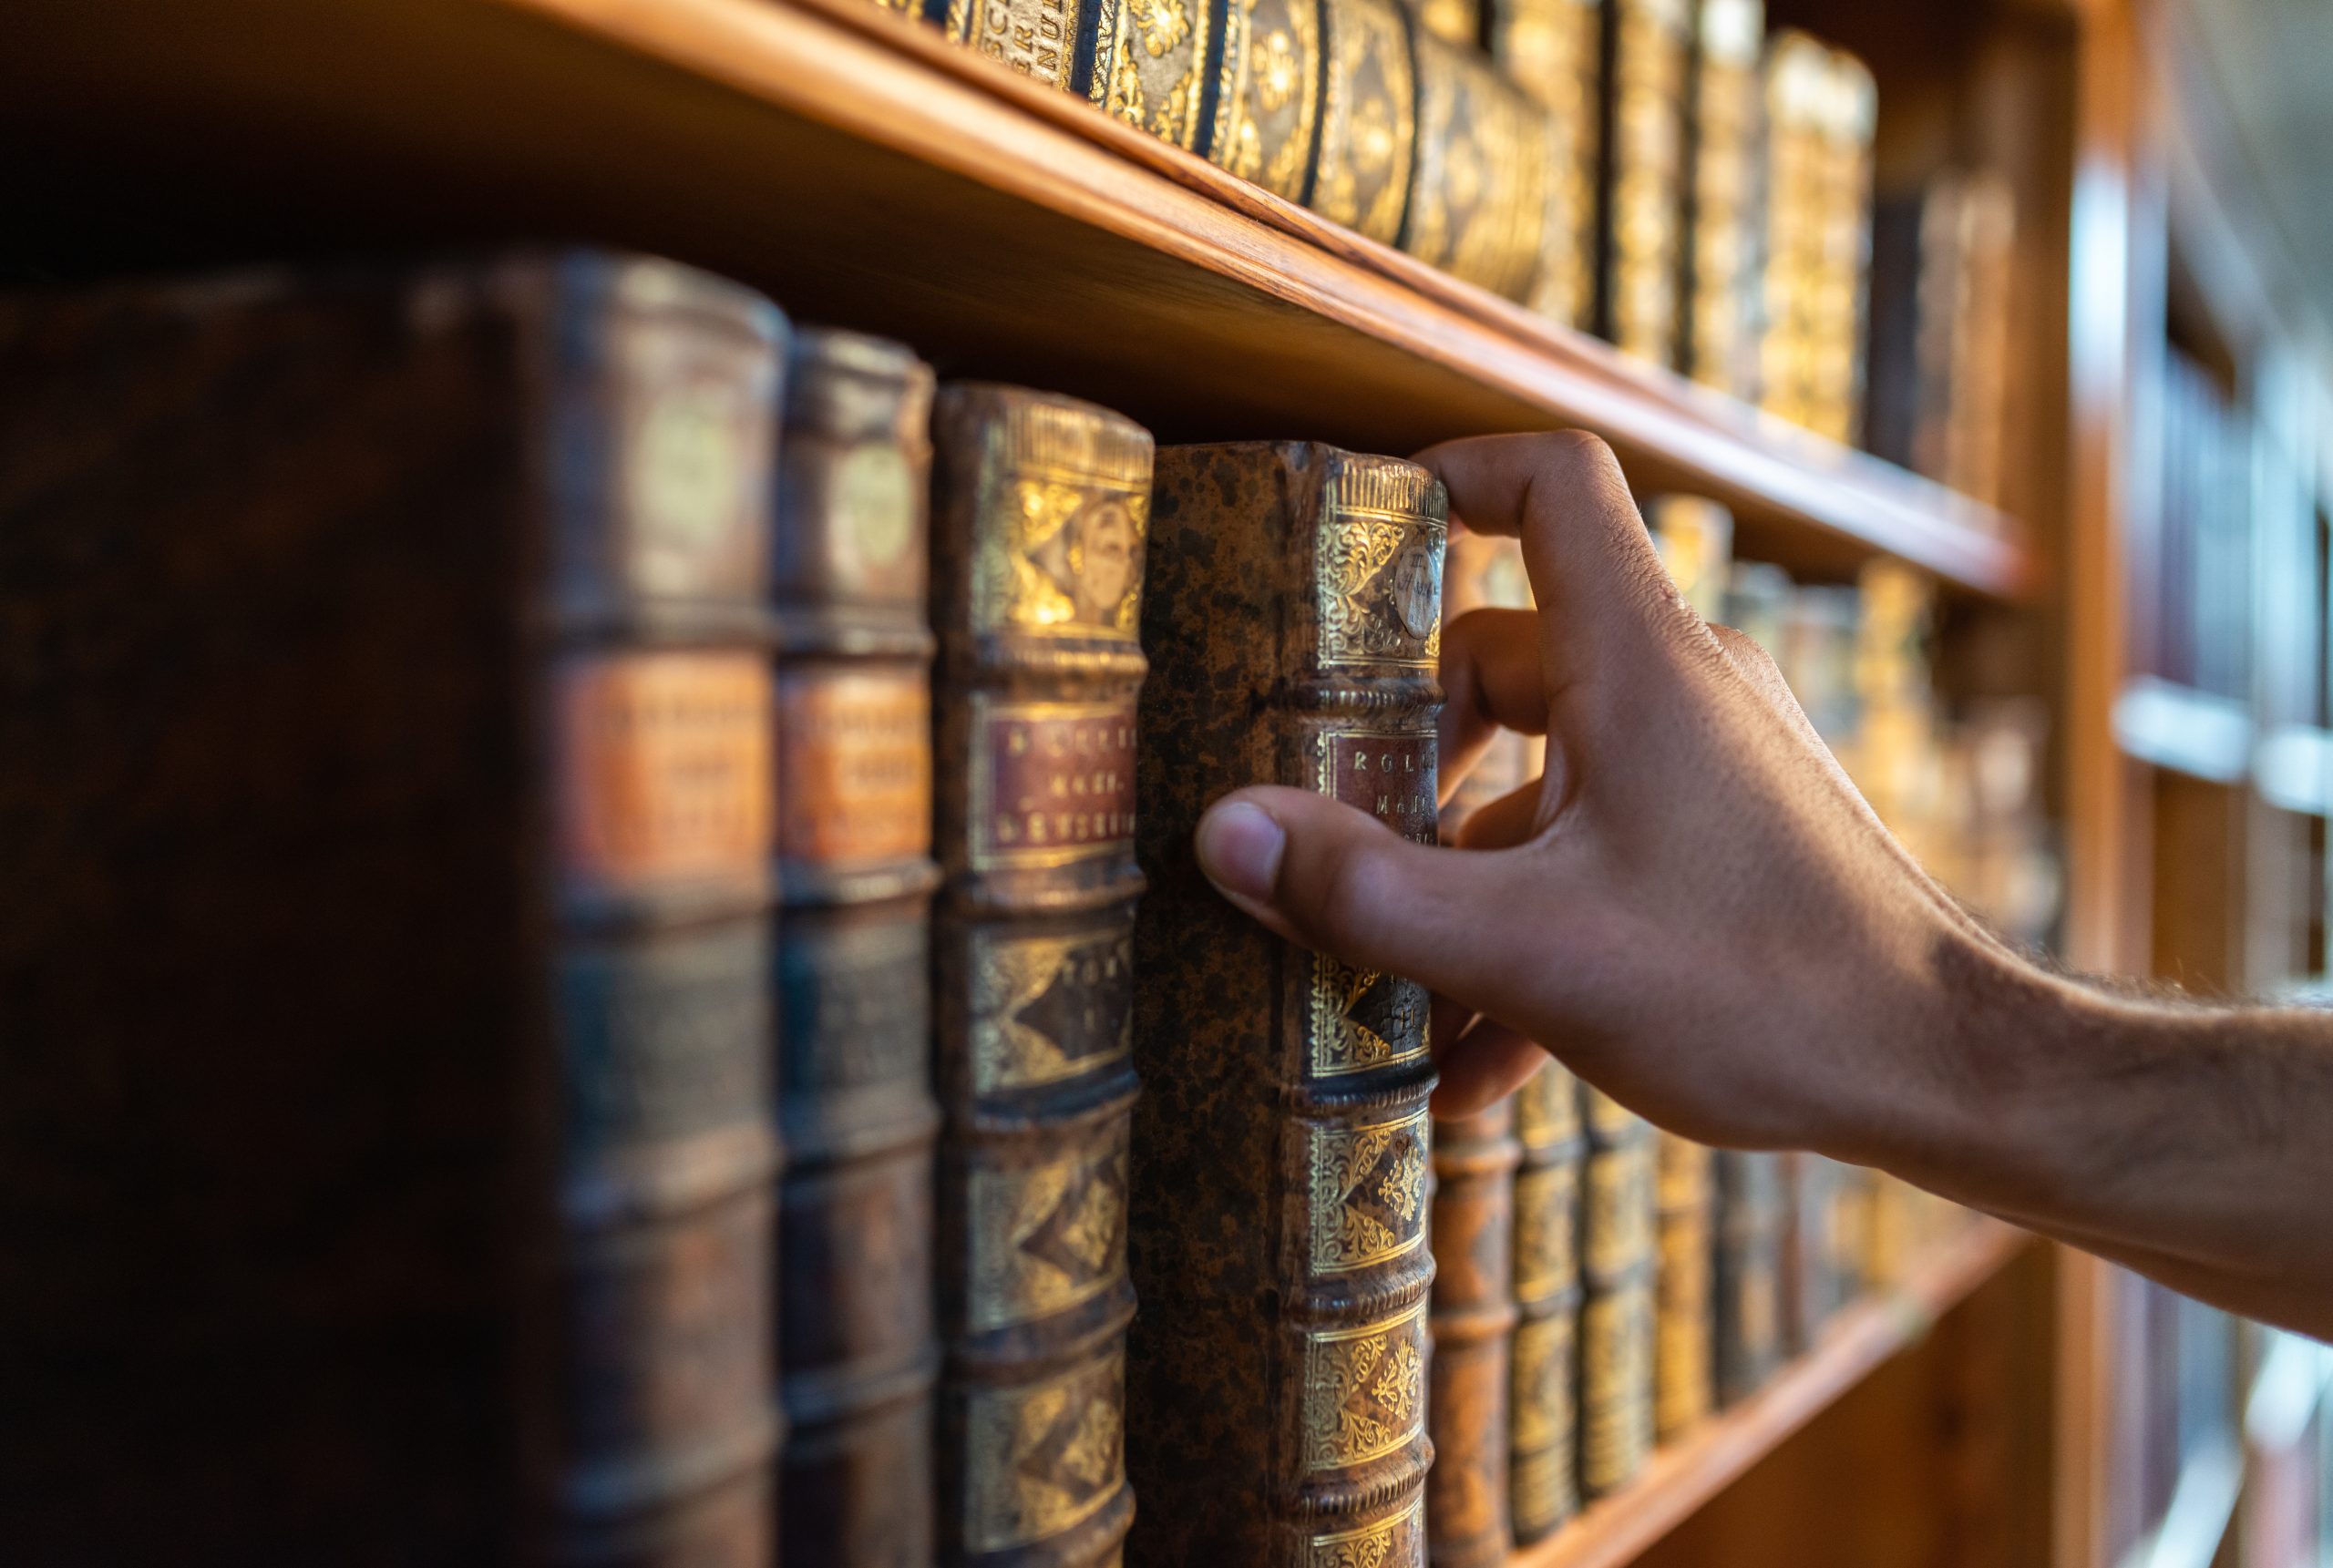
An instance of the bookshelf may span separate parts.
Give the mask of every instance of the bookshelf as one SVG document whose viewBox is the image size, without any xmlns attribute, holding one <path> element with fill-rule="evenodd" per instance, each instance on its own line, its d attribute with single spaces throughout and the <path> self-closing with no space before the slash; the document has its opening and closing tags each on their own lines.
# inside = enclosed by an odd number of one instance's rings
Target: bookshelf
<svg viewBox="0 0 2333 1568">
<path fill-rule="evenodd" d="M 1611 442 L 1640 491 L 1689 488 L 1735 508 L 1740 551 L 1810 576 L 1839 576 L 1876 552 L 1903 557 L 1973 595 L 2014 600 L 2041 577 L 2009 518 L 1916 476 L 1759 415 L 1357 236 L 856 0 L 360 0 L 323 7 L 289 0 L 234 0 L 194 15 L 149 0 L 35 4 L 17 11 L 0 75 L 1 151 L 27 233 L 73 234 L 74 253 L 31 255 L 42 266 L 562 234 L 662 251 L 764 287 L 802 316 L 901 335 L 939 363 L 1055 387 L 1125 410 L 1170 439 L 1306 435 L 1397 453 L 1462 433 L 1582 425 Z"/>
</svg>

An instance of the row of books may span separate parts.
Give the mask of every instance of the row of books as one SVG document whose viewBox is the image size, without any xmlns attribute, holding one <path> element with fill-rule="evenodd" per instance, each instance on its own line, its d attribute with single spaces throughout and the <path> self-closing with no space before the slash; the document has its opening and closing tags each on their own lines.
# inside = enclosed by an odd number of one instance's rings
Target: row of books
<svg viewBox="0 0 2333 1568">
<path fill-rule="evenodd" d="M 1188 848 L 1205 803 L 1257 781 L 1319 789 L 1433 841 L 1446 500 L 1419 466 L 1300 441 L 1159 448 L 1130 420 L 1075 400 L 988 383 L 944 386 L 900 344 L 795 325 L 750 291 L 667 262 L 591 251 L 329 269 L 15 298 L 0 305 L 0 593 L 11 885 L 43 891 L 5 925 L 0 1032 L 23 1057 L 0 1140 L 0 1351 L 26 1550 L 298 1561 L 361 1537 L 392 1558 L 886 1564 L 1488 1562 L 1632 1478 L 1652 1441 L 1753 1387 L 1887 1261 L 1916 1200 L 1809 1156 L 1718 1155 L 1665 1138 L 1552 1065 L 1508 1106 L 1436 1130 L 1423 989 L 1298 949 L 1225 910 Z M 1454 607 L 1500 601 L 1521 579 L 1512 548 L 1460 570 Z M 1661 512 L 1672 562 L 1687 510 Z"/>
</svg>

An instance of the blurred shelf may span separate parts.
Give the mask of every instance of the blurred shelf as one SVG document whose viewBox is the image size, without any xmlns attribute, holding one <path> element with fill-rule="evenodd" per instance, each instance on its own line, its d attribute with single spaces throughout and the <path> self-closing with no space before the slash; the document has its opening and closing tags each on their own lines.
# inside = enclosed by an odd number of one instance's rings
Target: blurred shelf
<svg viewBox="0 0 2333 1568">
<path fill-rule="evenodd" d="M 1685 1438 L 1659 1450 L 1635 1484 L 1588 1507 L 1578 1519 L 1545 1541 L 1516 1552 L 1507 1568 L 1616 1568 L 1633 1561 L 1894 1355 L 1921 1338 L 1937 1318 L 2003 1269 L 2033 1239 L 2029 1234 L 1989 1219 L 1978 1219 L 1966 1233 L 1937 1248 L 1899 1286 L 1868 1295 L 1838 1316 L 1817 1346 L 1756 1394 L 1712 1418 Z"/>
<path fill-rule="evenodd" d="M 2254 726 L 2247 708 L 2238 702 L 2148 676 L 2139 676 L 2126 682 L 2112 707 L 2112 721 L 2116 742 L 2126 755 L 2149 764 L 2213 783 L 2230 784 L 2244 781 L 2251 768 Z"/>
<path fill-rule="evenodd" d="M 2256 791 L 2266 803 L 2287 811 L 2319 816 L 2333 816 L 2333 733 L 2315 725 L 2277 725 L 2262 738 L 2254 754 L 2252 765 Z"/>
<path fill-rule="evenodd" d="M 1920 477 L 1773 422 L 1342 230 L 859 0 L 231 0 L 191 8 L 158 0 L 17 0 L 0 56 L 0 169 L 12 193 L 1 261 L 21 274 L 524 238 L 582 240 L 661 251 L 765 287 L 799 315 L 900 335 L 949 370 L 1029 381 L 1117 405 L 1173 439 L 1303 435 L 1395 453 L 1460 434 L 1581 425 L 1614 445 L 1640 493 L 1690 487 L 1735 508 L 1741 552 L 1814 575 L 1838 575 L 1876 552 L 1897 555 L 1978 594 L 2017 597 L 2035 578 L 2008 518 Z"/>
</svg>

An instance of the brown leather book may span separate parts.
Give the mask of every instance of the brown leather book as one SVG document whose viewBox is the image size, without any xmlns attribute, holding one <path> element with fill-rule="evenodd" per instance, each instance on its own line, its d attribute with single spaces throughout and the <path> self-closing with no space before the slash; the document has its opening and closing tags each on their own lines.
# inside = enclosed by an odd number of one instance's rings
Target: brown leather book
<svg viewBox="0 0 2333 1568">
<path fill-rule="evenodd" d="M 1714 1383 L 1719 1402 L 1728 1406 L 1755 1392 L 1779 1369 L 1783 1353 L 1781 1270 L 1784 1224 L 1783 1156 L 1771 1152 L 1717 1150 L 1712 1169 L 1715 1211 L 1712 1279 L 1714 1336 L 1712 1356 Z"/>
<path fill-rule="evenodd" d="M 1349 1561 L 1414 1565 L 1423 1562 L 1429 1286 L 1427 994 L 1413 982 L 1321 958 L 1281 940 L 1227 907 L 1197 870 L 1190 835 L 1205 804 L 1236 785 L 1272 782 L 1318 790 L 1362 807 L 1417 842 L 1434 841 L 1439 597 L 1447 507 L 1441 485 L 1414 465 L 1305 443 L 1164 448 L 1152 513 L 1154 553 L 1143 634 L 1155 666 L 1142 702 L 1140 846 L 1152 890 L 1136 927 L 1136 1056 L 1146 1088 L 1135 1134 L 1134 1272 L 1144 1307 L 1129 1343 L 1130 1464 L 1144 1501 L 1128 1561 L 1296 1568 Z"/>
<path fill-rule="evenodd" d="M 1535 311 L 1566 325 L 1587 329 L 1593 325 L 1597 266 L 1597 208 L 1602 130 L 1600 113 L 1602 0 L 1491 0 L 1487 43 L 1497 67 L 1546 112 L 1549 195 L 1539 243 L 1540 268 L 1526 302 Z"/>
<path fill-rule="evenodd" d="M 1210 151 L 1214 161 L 1229 171 L 1299 203 L 1310 203 L 1321 143 L 1326 26 L 1321 0 L 1253 0 L 1246 8 L 1247 57 L 1234 85 L 1234 97 L 1223 139 Z"/>
<path fill-rule="evenodd" d="M 1073 94 L 1125 122 L 1203 157 L 1227 144 L 1248 58 L 1245 0 L 923 0 L 924 11 L 952 37 L 1024 77 Z"/>
<path fill-rule="evenodd" d="M 1494 68 L 1486 56 L 1471 44 L 1452 44 L 1421 27 L 1414 36 L 1417 101 L 1415 156 L 1402 249 L 1436 266 L 1513 300 L 1526 297 L 1541 272 L 1552 179 L 1550 133 L 1547 111 Z"/>
<path fill-rule="evenodd" d="M 1124 417 L 1077 401 L 1005 386 L 966 383 L 943 389 L 935 413 L 934 620 L 940 641 L 937 685 L 937 848 L 944 876 L 935 931 L 938 1076 L 945 1121 L 939 1186 L 943 1372 L 939 1486 L 942 1556 L 948 1563 L 1074 1568 L 1115 1563 L 1135 1509 L 1124 1466 L 1124 1335 L 1135 1306 L 1126 1269 L 1127 1135 L 1136 1089 L 1131 1057 L 1131 927 L 1143 880 L 1134 860 L 1136 702 L 1146 668 L 1137 638 L 1151 480 L 1151 437 Z"/>
<path fill-rule="evenodd" d="M 1602 176 L 1598 209 L 1598 333 L 1625 353 L 1662 366 L 1676 363 L 1679 295 L 1682 251 L 1686 96 L 1691 31 L 1690 0 L 1606 0 L 1602 69 Z"/>
<path fill-rule="evenodd" d="M 1656 1137 L 1657 1270 L 1654 1366 L 1654 1434 L 1664 1442 L 1695 1426 L 1712 1409 L 1712 1214 L 1711 1149 L 1663 1131 Z"/>
<path fill-rule="evenodd" d="M 1578 1463 L 1581 1491 L 1588 1499 L 1607 1495 L 1635 1479 L 1650 1454 L 1653 1440 L 1656 1239 L 1655 1130 L 1592 1088 L 1585 1092 L 1588 1141 L 1580 1244 L 1584 1296 L 1581 1311 Z"/>
<path fill-rule="evenodd" d="M 1320 145 L 1308 203 L 1319 213 L 1385 244 L 1402 240 L 1418 143 L 1418 88 L 1410 25 L 1400 0 L 1322 0 L 1323 71 Z"/>
<path fill-rule="evenodd" d="M 1516 1091 L 1514 1100 L 1521 1161 L 1515 1181 L 1514 1290 L 1519 1316 L 1512 1344 L 1511 1511 L 1515 1535 L 1525 1543 L 1542 1538 L 1577 1513 L 1578 1503 L 1577 1450 L 1578 1339 L 1581 1279 L 1578 1246 L 1584 1136 L 1580 1085 L 1567 1069 L 1551 1061 Z"/>
<path fill-rule="evenodd" d="M 778 877 L 783 907 L 776 960 L 779 1112 L 790 1160 L 779 1194 L 779 1385 L 790 1430 L 782 1474 L 782 1558 L 794 1563 L 917 1568 L 932 1557 L 932 1392 L 939 1358 L 931 1311 L 933 1147 L 940 1113 L 930 1088 L 929 904 L 939 874 L 930 858 L 932 803 L 926 526 L 931 372 L 899 345 L 845 332 L 797 330 L 788 360 L 772 577 L 777 627 Z"/>
<path fill-rule="evenodd" d="M 1470 1568 L 1503 1563 L 1515 1543 L 1509 1522 L 1510 1338 L 1516 1321 L 1513 1271 L 1513 1177 L 1520 1157 L 1511 1099 L 1471 1118 L 1434 1122 L 1434 1188 L 1430 1228 L 1435 1265 L 1430 1326 L 1434 1349 L 1430 1366 L 1429 1431 L 1435 1456 L 1427 1491 L 1428 1554 L 1435 1568 Z"/>
<path fill-rule="evenodd" d="M 314 1563 L 349 1547 L 390 1561 L 754 1564 L 769 1561 L 771 1113 L 767 992 L 771 777 L 765 562 L 783 318 L 757 295 L 666 262 L 574 251 L 15 297 L 0 313 L 0 754 L 10 758 L 0 856 L 14 886 L 45 889 L 0 920 L 0 1021 L 11 1082 L 0 1117 L 0 1506 L 24 1561 Z"/>
<path fill-rule="evenodd" d="M 1755 294 L 1763 90 L 1759 65 L 1764 22 L 1763 0 L 1695 0 L 1684 239 L 1684 277 L 1680 367 L 1694 381 L 1742 399 L 1753 397 L 1756 390 Z"/>
</svg>

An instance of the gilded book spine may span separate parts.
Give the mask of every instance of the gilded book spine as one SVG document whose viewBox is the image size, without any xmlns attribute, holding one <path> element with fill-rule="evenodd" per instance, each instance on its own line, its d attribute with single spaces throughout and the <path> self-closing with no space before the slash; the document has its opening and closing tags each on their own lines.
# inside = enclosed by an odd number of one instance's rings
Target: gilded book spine
<svg viewBox="0 0 2333 1568">
<path fill-rule="evenodd" d="M 1581 1313 L 1578 1466 L 1581 1491 L 1591 1498 L 1608 1494 L 1632 1481 L 1650 1454 L 1653 1440 L 1656 1238 L 1656 1180 L 1653 1129 L 1592 1089 L 1586 1093 L 1588 1143 L 1580 1243 L 1584 1295 Z"/>
<path fill-rule="evenodd" d="M 1663 1132 L 1656 1139 L 1657 1245 L 1654 1424 L 1656 1437 L 1664 1442 L 1699 1422 L 1712 1408 L 1711 1185 L 1710 1148 Z"/>
<path fill-rule="evenodd" d="M 1402 247 L 1423 260 L 1511 299 L 1526 298 L 1541 272 L 1545 233 L 1554 177 L 1547 112 L 1501 75 L 1473 45 L 1451 44 L 1421 29 L 1414 40 L 1417 142 Z"/>
<path fill-rule="evenodd" d="M 1434 1191 L 1430 1226 L 1435 1267 L 1430 1326 L 1434 1348 L 1430 1374 L 1429 1430 L 1435 1455 L 1427 1494 L 1429 1556 L 1435 1568 L 1468 1568 L 1503 1563 L 1514 1543 L 1509 1522 L 1510 1337 L 1516 1324 L 1513 1264 L 1514 1174 L 1520 1157 L 1511 1101 L 1470 1118 L 1434 1123 Z"/>
<path fill-rule="evenodd" d="M 1675 363 L 1683 210 L 1686 93 L 1691 36 L 1690 0 L 1606 0 L 1603 59 L 1603 174 L 1599 209 L 1598 331 L 1623 352 L 1664 366 Z"/>
<path fill-rule="evenodd" d="M 1692 76 L 1681 369 L 1693 380 L 1740 398 L 1753 396 L 1756 384 L 1754 338 L 1756 222 L 1762 97 L 1759 61 L 1763 28 L 1763 0 L 1697 0 Z"/>
<path fill-rule="evenodd" d="M 1203 806 L 1230 787 L 1262 782 L 1311 788 L 1359 806 L 1419 843 L 1434 840 L 1439 596 L 1447 507 L 1440 485 L 1416 466 L 1302 443 L 1162 450 L 1153 520 L 1156 552 L 1144 632 L 1157 669 L 1144 695 L 1140 846 L 1154 890 L 1136 927 L 1136 1053 L 1147 1090 L 1137 1119 L 1134 1270 L 1145 1304 L 1128 1350 L 1134 1470 L 1146 1506 L 1129 1551 L 1136 1562 L 1321 1568 L 1356 1562 L 1413 1568 L 1425 1561 L 1427 1296 L 1434 1268 L 1427 1242 L 1427 994 L 1415 983 L 1317 957 L 1229 915 L 1197 868 L 1189 840 Z"/>
<path fill-rule="evenodd" d="M 1254 0 L 1245 5 L 1245 63 L 1234 75 L 1234 94 L 1222 138 L 1209 151 L 1214 162 L 1292 202 L 1311 204 L 1321 141 L 1325 81 L 1326 18 L 1321 0 Z"/>
<path fill-rule="evenodd" d="M 1514 1291 L 1519 1316 L 1512 1345 L 1511 1506 L 1515 1535 L 1526 1542 L 1542 1538 L 1574 1515 L 1578 1506 L 1576 1440 L 1581 1280 L 1578 1245 L 1584 1139 L 1579 1085 L 1568 1070 L 1551 1061 L 1516 1092 L 1515 1106 L 1521 1163 L 1515 1179 Z"/>
<path fill-rule="evenodd" d="M 1813 298 L 1812 428 L 1835 440 L 1850 444 L 1859 437 L 1864 397 L 1864 327 L 1869 279 L 1873 174 L 1872 156 L 1876 110 L 1876 87 L 1868 68 L 1850 54 L 1827 51 L 1818 147 L 1820 250 Z"/>
<path fill-rule="evenodd" d="M 1586 329 L 1593 324 L 1597 265 L 1597 207 L 1602 132 L 1600 110 L 1602 6 L 1606 0 L 1492 0 L 1488 44 L 1498 68 L 1546 112 L 1547 195 L 1539 243 L 1540 265 L 1527 302 L 1534 310 L 1563 324 Z"/>
<path fill-rule="evenodd" d="M 929 904 L 938 874 L 930 857 L 932 791 L 926 532 L 931 373 L 899 346 L 843 332 L 797 331 L 788 365 L 772 581 L 777 620 L 778 879 L 783 907 L 776 960 L 779 1114 L 790 1161 L 779 1194 L 779 1375 L 789 1434 L 782 1473 L 781 1560 L 846 1568 L 916 1568 L 932 1557 L 932 1393 L 939 1357 L 931 1313 L 933 1147 L 940 1113 L 930 1088 Z"/>
<path fill-rule="evenodd" d="M 1308 203 L 1315 211 L 1385 244 L 1398 243 L 1403 235 L 1418 148 L 1418 87 L 1411 26 L 1400 0 L 1321 0 L 1322 71 L 1320 141 Z"/>
<path fill-rule="evenodd" d="M 1766 158 L 1760 227 L 1762 235 L 1758 377 L 1760 406 L 1779 417 L 1809 427 L 1814 419 L 1820 309 L 1817 302 L 1824 249 L 1824 107 L 1830 79 L 1827 49 L 1800 31 L 1777 33 L 1765 51 L 1762 70 Z"/>
<path fill-rule="evenodd" d="M 1125 1272 L 1128 1125 L 1137 1090 L 1130 1055 L 1130 932 L 1142 877 L 1133 860 L 1135 706 L 1146 670 L 1137 637 L 1153 450 L 1146 432 L 1105 409 L 1013 388 L 963 384 L 942 391 L 935 421 L 934 618 L 940 637 L 937 846 L 944 877 L 935 933 L 938 1073 L 945 1117 L 939 1184 L 943 1373 L 939 1486 L 942 1559 L 954 1563 L 1096 1565 L 1115 1562 L 1135 1508 L 1124 1467 L 1124 1341 L 1135 1298 Z"/>
<path fill-rule="evenodd" d="M 1186 149 L 1223 160 L 1218 149 L 1227 147 L 1248 61 L 1247 7 L 1240 0 L 934 0 L 948 35 L 1020 74 L 1082 98 L 1114 117 Z"/>
<path fill-rule="evenodd" d="M 1783 1211 L 1783 1157 L 1770 1152 L 1717 1151 L 1712 1172 L 1716 1218 L 1713 1269 L 1714 1378 L 1719 1402 L 1731 1405 L 1755 1391 L 1774 1373 L 1783 1360 L 1782 1255 L 1785 1216 Z"/>
</svg>

